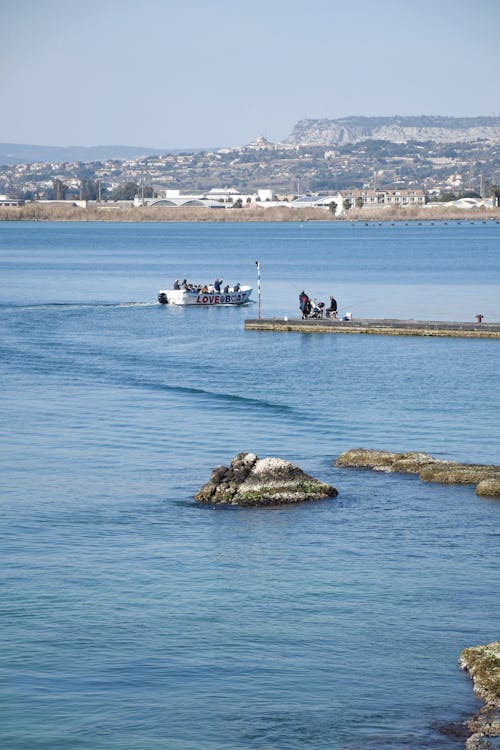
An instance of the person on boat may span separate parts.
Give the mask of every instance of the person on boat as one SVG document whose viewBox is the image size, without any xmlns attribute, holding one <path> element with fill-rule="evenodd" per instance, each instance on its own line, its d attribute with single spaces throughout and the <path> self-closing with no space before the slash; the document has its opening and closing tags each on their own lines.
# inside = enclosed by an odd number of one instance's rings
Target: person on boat
<svg viewBox="0 0 500 750">
<path fill-rule="evenodd" d="M 229 284 L 227 284 L 224 286 L 223 293 L 226 294 L 229 292 Z"/>
<path fill-rule="evenodd" d="M 234 292 L 239 292 L 241 288 L 240 284 L 238 281 L 237 283 L 234 287 Z"/>
<path fill-rule="evenodd" d="M 174 290 L 179 290 L 180 288 L 180 284 L 178 279 L 176 279 L 173 286 Z"/>
<path fill-rule="evenodd" d="M 215 292 L 220 293 L 221 289 L 221 284 L 223 280 L 222 279 L 220 280 L 217 278 L 216 278 L 213 285 Z"/>
<path fill-rule="evenodd" d="M 303 289 L 299 295 L 299 306 L 301 311 L 301 315 L 302 319 L 306 319 L 310 311 L 311 307 L 310 301 L 308 296 Z"/>
<path fill-rule="evenodd" d="M 204 294 L 208 293 L 208 288 L 206 284 L 202 286 L 200 290 L 200 293 Z"/>
<path fill-rule="evenodd" d="M 181 289 L 187 291 L 188 289 L 187 279 L 184 279 L 181 285 Z"/>
<path fill-rule="evenodd" d="M 337 303 L 336 299 L 332 296 L 330 296 L 330 304 L 326 311 L 327 313 L 327 317 L 337 318 Z"/>
</svg>

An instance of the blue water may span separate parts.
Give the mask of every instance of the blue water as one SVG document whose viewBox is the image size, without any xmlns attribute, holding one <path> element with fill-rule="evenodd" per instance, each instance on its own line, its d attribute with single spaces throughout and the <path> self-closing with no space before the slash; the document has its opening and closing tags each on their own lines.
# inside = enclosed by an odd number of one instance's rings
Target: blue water
<svg viewBox="0 0 500 750">
<path fill-rule="evenodd" d="M 200 282 L 218 277 L 254 283 L 256 259 L 263 264 L 263 315 L 296 315 L 300 288 L 325 301 L 334 293 L 341 309 L 359 316 L 473 320 L 479 311 L 489 320 L 500 320 L 500 226 L 491 221 L 443 225 L 259 224 L 0 224 L 0 436 L 1 454 L 0 745 L 8 750 L 360 750 L 461 748 L 464 740 L 444 732 L 443 725 L 462 722 L 478 708 L 469 680 L 456 666 L 461 648 L 499 638 L 498 557 L 500 502 L 476 497 L 472 488 L 428 485 L 412 477 L 335 469 L 332 462 L 342 450 L 359 446 L 422 451 L 457 460 L 499 462 L 499 341 L 257 333 L 243 331 L 243 319 L 256 316 L 256 305 L 237 309 L 176 309 L 155 304 L 157 291 L 181 275 Z M 277 510 L 197 508 L 192 496 L 214 468 L 242 450 L 287 458 L 339 488 L 338 499 Z"/>
</svg>

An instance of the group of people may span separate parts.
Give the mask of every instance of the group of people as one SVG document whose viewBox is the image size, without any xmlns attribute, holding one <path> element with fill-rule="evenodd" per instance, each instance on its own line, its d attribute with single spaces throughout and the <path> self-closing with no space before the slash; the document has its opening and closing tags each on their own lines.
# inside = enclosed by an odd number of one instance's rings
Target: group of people
<svg viewBox="0 0 500 750">
<path fill-rule="evenodd" d="M 213 284 L 201 284 L 191 283 L 184 279 L 180 281 L 176 279 L 173 286 L 173 290 L 181 290 L 193 292 L 200 294 L 220 293 L 239 292 L 241 287 L 239 282 L 231 289 L 228 283 L 222 289 L 223 279 L 216 278 Z"/>
<path fill-rule="evenodd" d="M 326 317 L 337 318 L 337 300 L 332 296 L 330 296 L 330 305 L 325 310 L 325 302 L 316 302 L 315 298 L 312 301 L 303 289 L 299 296 L 299 305 L 302 319 L 313 318 L 321 318 Z"/>
</svg>

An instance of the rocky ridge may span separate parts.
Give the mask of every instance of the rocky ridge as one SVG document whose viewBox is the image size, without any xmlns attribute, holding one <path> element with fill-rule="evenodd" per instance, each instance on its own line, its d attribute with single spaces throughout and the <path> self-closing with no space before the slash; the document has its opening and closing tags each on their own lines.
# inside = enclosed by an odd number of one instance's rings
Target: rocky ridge
<svg viewBox="0 0 500 750">
<path fill-rule="evenodd" d="M 302 471 L 299 467 L 283 459 L 270 457 L 262 459 L 251 453 L 240 453 L 233 458 L 229 467 L 221 466 L 214 469 L 210 479 L 198 492 L 195 496 L 196 501 L 202 503 L 247 506 L 272 506 L 318 500 L 336 496 L 338 491 L 333 486 L 323 483 Z"/>
<path fill-rule="evenodd" d="M 422 481 L 459 485 L 476 485 L 476 494 L 489 497 L 500 497 L 500 465 L 465 464 L 437 459 L 428 454 L 418 452 L 398 453 L 382 450 L 375 450 L 358 448 L 346 451 L 337 458 L 335 464 L 339 467 L 369 469 L 388 472 L 417 474 Z"/>
<path fill-rule="evenodd" d="M 359 117 L 353 116 L 336 119 L 305 119 L 298 122 L 285 142 L 294 145 L 329 145 L 355 143 L 366 140 L 381 140 L 402 143 L 410 141 L 433 141 L 437 143 L 463 143 L 481 140 L 493 143 L 500 143 L 500 117 L 478 117 L 460 118 L 432 116 L 392 117 Z"/>
</svg>

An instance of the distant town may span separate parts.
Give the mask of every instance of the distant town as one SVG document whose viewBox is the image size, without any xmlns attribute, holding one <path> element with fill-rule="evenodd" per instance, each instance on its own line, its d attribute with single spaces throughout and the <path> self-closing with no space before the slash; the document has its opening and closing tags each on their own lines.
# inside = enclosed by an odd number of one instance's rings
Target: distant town
<svg viewBox="0 0 500 750">
<path fill-rule="evenodd" d="M 498 207 L 500 175 L 500 118 L 345 118 L 341 120 L 308 120 L 297 123 L 290 136 L 282 143 L 273 143 L 262 136 L 241 147 L 141 155 L 133 158 L 102 158 L 91 161 L 27 161 L 0 165 L 0 206 L 14 206 L 29 202 L 69 202 L 79 205 L 111 203 L 117 205 L 225 208 L 271 207 L 281 205 L 328 208 L 338 213 L 351 208 L 424 205 L 435 203 L 484 207 Z"/>
</svg>

